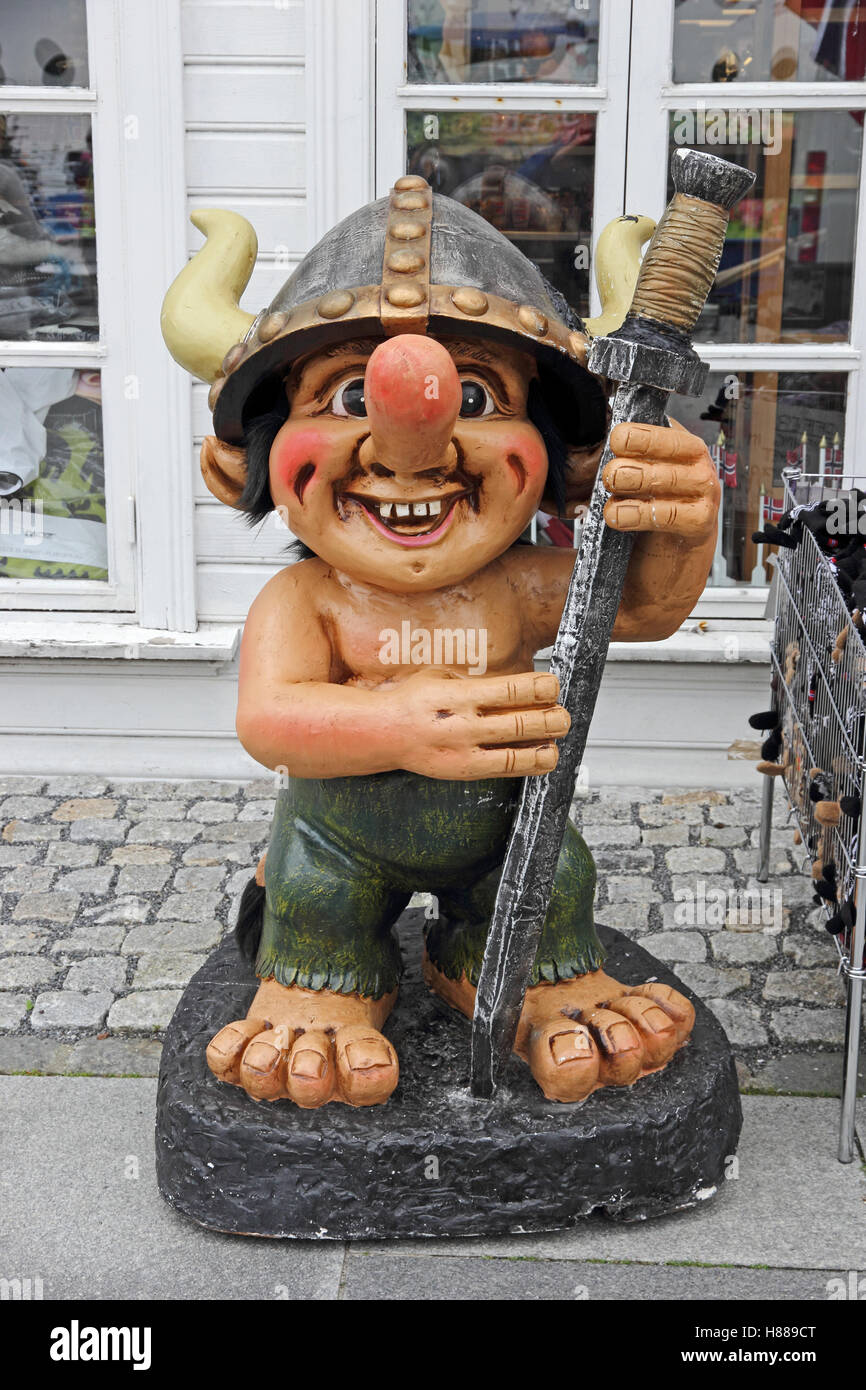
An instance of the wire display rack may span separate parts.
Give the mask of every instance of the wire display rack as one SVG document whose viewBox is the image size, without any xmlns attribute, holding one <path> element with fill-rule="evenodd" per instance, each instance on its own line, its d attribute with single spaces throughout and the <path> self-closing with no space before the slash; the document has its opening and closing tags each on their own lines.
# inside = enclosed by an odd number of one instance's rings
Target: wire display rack
<svg viewBox="0 0 866 1390">
<path fill-rule="evenodd" d="M 804 527 L 797 549 L 782 549 L 774 558 L 776 572 L 774 630 L 771 648 L 771 685 L 774 705 L 782 726 L 785 770 L 781 778 L 804 846 L 812 863 L 834 861 L 837 870 L 838 904 L 824 904 L 828 917 L 850 898 L 855 900 L 854 923 L 834 939 L 848 990 L 838 1158 L 846 1164 L 855 1158 L 855 1113 L 863 995 L 866 918 L 866 809 L 863 794 L 866 783 L 866 646 L 845 605 L 832 568 L 809 529 Z M 841 478 L 820 477 L 790 466 L 783 471 L 787 508 L 827 499 L 850 505 Z M 854 817 L 843 815 L 837 825 L 821 823 L 809 791 L 817 769 L 824 776 L 829 801 L 855 796 L 861 811 Z M 764 783 L 759 848 L 759 882 L 768 881 L 775 777 L 767 775 Z"/>
</svg>

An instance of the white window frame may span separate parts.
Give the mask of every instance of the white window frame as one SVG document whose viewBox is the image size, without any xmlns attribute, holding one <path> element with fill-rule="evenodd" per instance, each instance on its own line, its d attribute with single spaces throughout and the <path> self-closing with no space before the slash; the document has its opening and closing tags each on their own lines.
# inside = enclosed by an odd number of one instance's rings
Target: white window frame
<svg viewBox="0 0 866 1390">
<path fill-rule="evenodd" d="M 866 109 L 866 82 L 673 83 L 674 0 L 654 0 L 652 6 L 634 5 L 633 14 L 629 125 L 626 158 L 626 197 L 630 209 L 658 217 L 666 204 L 668 125 L 671 109 L 693 109 L 697 101 L 715 109 Z M 848 343 L 806 344 L 696 344 L 696 350 L 715 372 L 787 371 L 806 368 L 848 374 L 845 432 L 846 478 L 866 435 L 866 394 L 862 382 L 863 353 L 866 346 L 866 223 L 866 134 L 862 146 L 852 294 L 851 333 Z M 763 617 L 768 593 L 767 587 L 707 587 L 694 613 L 698 617 Z"/>
<path fill-rule="evenodd" d="M 0 111 L 83 112 L 92 119 L 100 340 L 90 345 L 0 342 L 1 366 L 64 365 L 101 370 L 109 566 L 109 581 L 0 579 L 0 605 L 8 621 L 50 611 L 51 621 L 111 621 L 134 614 L 143 628 L 195 631 L 192 474 L 189 467 L 190 397 L 188 379 L 170 359 L 159 333 L 159 305 L 166 288 L 186 260 L 182 81 L 181 0 L 87 0 L 90 87 L 83 89 L 0 88 Z"/>
</svg>

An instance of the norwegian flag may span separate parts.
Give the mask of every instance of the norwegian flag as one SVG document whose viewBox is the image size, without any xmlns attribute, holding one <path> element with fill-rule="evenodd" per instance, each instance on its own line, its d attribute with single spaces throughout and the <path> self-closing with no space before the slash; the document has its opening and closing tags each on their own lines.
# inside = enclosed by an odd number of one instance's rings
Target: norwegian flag
<svg viewBox="0 0 866 1390">
<path fill-rule="evenodd" d="M 737 473 L 738 452 L 726 450 L 722 457 L 724 481 L 726 487 L 734 488 L 738 486 Z"/>
<path fill-rule="evenodd" d="M 763 499 L 762 512 L 762 522 L 773 524 L 780 520 L 784 514 L 784 500 L 775 498 L 771 496 L 765 496 Z"/>
</svg>

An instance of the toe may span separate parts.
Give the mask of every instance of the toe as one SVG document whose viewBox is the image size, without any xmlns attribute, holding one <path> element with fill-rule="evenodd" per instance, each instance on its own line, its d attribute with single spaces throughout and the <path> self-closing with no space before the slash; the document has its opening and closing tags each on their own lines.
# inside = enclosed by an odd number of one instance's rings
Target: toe
<svg viewBox="0 0 866 1390">
<path fill-rule="evenodd" d="M 654 1001 L 673 1021 L 677 1029 L 677 1041 L 679 1046 L 691 1033 L 695 1020 L 695 1009 L 691 1002 L 683 995 L 670 986 L 656 982 L 650 982 L 625 991 L 628 995 L 648 998 Z"/>
<path fill-rule="evenodd" d="M 583 1100 L 598 1084 L 600 1060 L 597 1047 L 587 1027 L 560 1017 L 534 1030 L 529 1041 L 528 1059 L 533 1076 L 547 1098 L 556 1101 L 571 1103 Z"/>
<path fill-rule="evenodd" d="M 335 1071 L 332 1041 L 324 1031 L 312 1030 L 304 1032 L 296 1041 L 290 1055 L 287 1072 L 287 1087 L 290 1098 L 301 1108 L 316 1108 L 326 1103 L 331 1097 L 335 1082 Z"/>
<path fill-rule="evenodd" d="M 289 1051 L 294 1038 L 294 1031 L 283 1025 L 254 1036 L 244 1052 L 240 1068 L 240 1083 L 251 1097 L 261 1100 L 274 1100 L 286 1095 L 286 1064 Z"/>
<path fill-rule="evenodd" d="M 220 1030 L 208 1044 L 206 1055 L 208 1067 L 218 1079 L 236 1085 L 240 1084 L 240 1068 L 243 1055 L 251 1039 L 262 1032 L 264 1022 L 260 1019 L 246 1019 L 230 1023 Z"/>
<path fill-rule="evenodd" d="M 631 1022 L 622 1015 L 604 1007 L 592 1011 L 585 1020 L 598 1046 L 600 1055 L 600 1080 L 607 1085 L 630 1085 L 637 1079 L 644 1067 L 644 1048 L 640 1037 Z"/>
<path fill-rule="evenodd" d="M 398 1061 L 394 1049 L 384 1036 L 369 1025 L 354 1024 L 338 1029 L 335 1039 L 336 1063 L 340 1097 L 347 1103 L 354 1106 L 376 1105 L 386 1100 L 396 1087 L 399 1075 Z"/>
<path fill-rule="evenodd" d="M 611 1002 L 610 1009 L 626 1018 L 632 1023 L 642 1039 L 645 1056 L 644 1067 L 657 1068 L 664 1066 L 676 1050 L 678 1042 L 678 1031 L 674 1020 L 650 997 L 625 995 Z"/>
</svg>

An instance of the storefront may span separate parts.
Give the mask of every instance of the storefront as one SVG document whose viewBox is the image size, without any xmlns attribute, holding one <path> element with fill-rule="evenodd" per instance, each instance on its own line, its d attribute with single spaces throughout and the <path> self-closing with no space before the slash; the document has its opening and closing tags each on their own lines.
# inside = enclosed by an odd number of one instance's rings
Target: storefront
<svg viewBox="0 0 866 1390">
<path fill-rule="evenodd" d="M 202 238 L 186 219 L 195 207 L 226 206 L 246 215 L 259 233 L 259 258 L 242 306 L 256 312 L 267 303 L 309 246 L 342 216 L 387 189 L 408 168 L 481 213 L 514 240 L 582 313 L 598 312 L 591 262 L 601 228 L 624 211 L 661 214 L 670 149 L 679 143 L 709 149 L 755 170 L 756 187 L 734 216 L 717 281 L 695 336 L 712 373 L 701 399 L 676 401 L 676 416 L 710 445 L 724 483 L 718 550 L 705 594 L 681 632 L 664 644 L 613 649 L 592 743 L 590 774 L 600 780 L 736 784 L 750 775 L 734 744 L 749 737 L 744 716 L 765 702 L 768 557 L 750 533 L 779 510 L 784 464 L 854 477 L 866 427 L 861 361 L 866 333 L 864 218 L 859 197 L 866 98 L 866 6 L 786 0 L 536 0 L 521 8 L 496 0 L 166 0 L 0 0 L 0 688 L 3 703 L 2 764 L 7 771 L 91 769 L 129 775 L 241 775 L 252 769 L 232 732 L 237 641 L 247 607 L 282 559 L 287 533 L 274 523 L 253 531 L 209 496 L 198 476 L 198 447 L 209 426 L 205 385 L 190 386 L 161 343 L 157 314 L 164 288 Z M 570 539 L 540 518 L 538 544 Z"/>
</svg>

